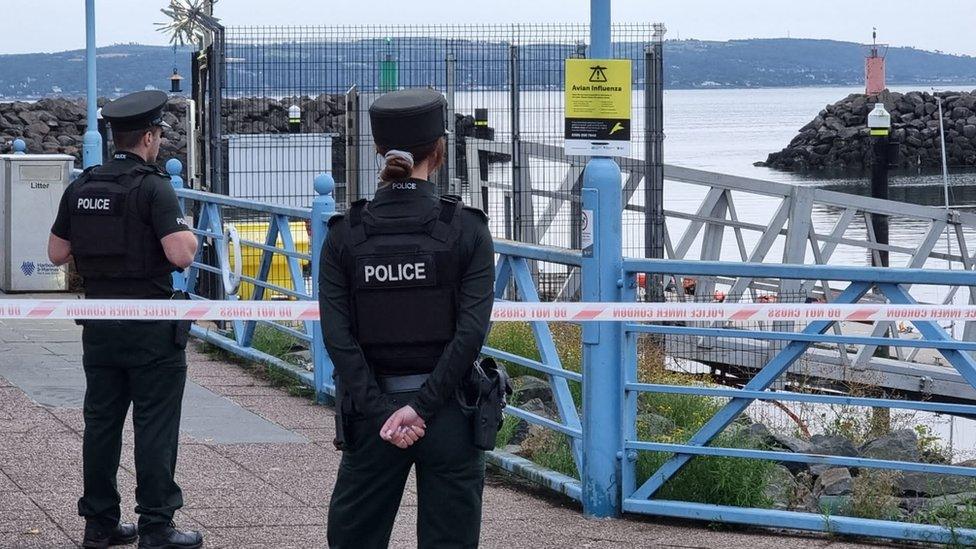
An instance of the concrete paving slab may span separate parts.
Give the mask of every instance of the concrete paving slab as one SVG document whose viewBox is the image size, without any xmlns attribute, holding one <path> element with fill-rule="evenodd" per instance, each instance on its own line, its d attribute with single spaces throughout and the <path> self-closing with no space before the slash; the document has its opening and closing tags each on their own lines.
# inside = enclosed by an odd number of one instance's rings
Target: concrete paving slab
<svg viewBox="0 0 976 549">
<path fill-rule="evenodd" d="M 211 528 L 236 528 L 243 524 L 254 526 L 296 526 L 300 527 L 321 526 L 323 531 L 327 521 L 327 508 L 307 506 L 299 508 L 288 508 L 259 506 L 259 507 L 213 508 L 202 508 L 186 509 L 185 514 L 194 520 L 207 525 Z"/>
<path fill-rule="evenodd" d="M 196 439 L 216 443 L 265 442 L 308 442 L 305 438 L 264 419 L 233 402 L 191 381 L 187 383 L 183 401 L 184 411 L 180 428 L 183 433 Z M 31 361 L 18 359 L 10 360 L 0 351 L 0 375 L 11 382 L 34 401 L 45 406 L 64 408 L 80 408 L 83 404 L 86 383 L 83 368 L 77 363 L 73 364 L 58 360 Z M 0 419 L 0 431 L 30 430 L 35 427 L 29 422 L 13 418 L 7 421 Z M 7 406 L 0 404 L 0 410 L 11 413 Z"/>
<path fill-rule="evenodd" d="M 65 342 L 45 342 L 41 346 L 52 354 L 60 356 L 76 356 L 81 355 L 83 351 L 81 341 L 69 341 Z"/>
<path fill-rule="evenodd" d="M 193 382 L 188 382 L 184 396 L 184 412 L 181 424 L 181 431 L 199 440 L 217 444 L 252 443 L 307 443 L 305 438 L 280 426 L 270 422 L 238 405 L 230 399 L 215 393 Z"/>
<path fill-rule="evenodd" d="M 17 522 L 6 524 L 0 524 L 0 533 L 3 539 L 4 547 L 14 549 L 55 549 L 68 548 L 75 549 L 79 546 L 66 535 L 56 524 L 45 517 L 44 521 L 38 520 L 33 520 L 29 522 Z"/>
</svg>

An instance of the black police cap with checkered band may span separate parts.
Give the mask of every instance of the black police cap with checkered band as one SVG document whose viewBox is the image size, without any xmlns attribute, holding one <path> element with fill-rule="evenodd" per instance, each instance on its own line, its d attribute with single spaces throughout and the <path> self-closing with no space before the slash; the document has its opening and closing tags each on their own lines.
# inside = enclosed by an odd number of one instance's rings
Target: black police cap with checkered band
<svg viewBox="0 0 976 549">
<path fill-rule="evenodd" d="M 446 134 L 446 100 L 442 94 L 434 90 L 421 88 L 401 90 L 384 94 L 375 100 L 369 108 L 370 120 L 374 141 L 380 146 L 393 149 L 408 149 L 432 143 Z"/>
</svg>

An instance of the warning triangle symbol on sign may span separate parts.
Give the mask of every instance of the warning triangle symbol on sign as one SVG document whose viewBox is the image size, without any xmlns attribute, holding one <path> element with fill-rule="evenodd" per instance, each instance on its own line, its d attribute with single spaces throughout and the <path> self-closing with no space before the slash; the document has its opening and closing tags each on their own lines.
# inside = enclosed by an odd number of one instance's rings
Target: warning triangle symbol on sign
<svg viewBox="0 0 976 549">
<path fill-rule="evenodd" d="M 597 65 L 590 67 L 591 73 L 589 79 L 590 82 L 607 82 L 607 78 L 605 73 L 606 67 Z"/>
</svg>

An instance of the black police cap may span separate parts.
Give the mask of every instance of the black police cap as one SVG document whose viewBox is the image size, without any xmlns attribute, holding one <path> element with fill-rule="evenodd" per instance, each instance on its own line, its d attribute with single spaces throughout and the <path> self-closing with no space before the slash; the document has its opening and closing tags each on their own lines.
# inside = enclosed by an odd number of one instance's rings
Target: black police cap
<svg viewBox="0 0 976 549">
<path fill-rule="evenodd" d="M 106 104 L 102 109 L 102 117 L 108 121 L 113 131 L 122 132 L 146 129 L 156 126 L 167 128 L 171 127 L 162 118 L 163 110 L 168 98 L 167 93 L 157 90 L 150 90 L 137 92 L 127 95 Z"/>
<path fill-rule="evenodd" d="M 442 94 L 434 90 L 421 88 L 401 90 L 384 94 L 375 100 L 369 108 L 371 125 L 374 141 L 380 146 L 397 149 L 407 149 L 432 143 L 446 134 L 446 100 Z"/>
</svg>

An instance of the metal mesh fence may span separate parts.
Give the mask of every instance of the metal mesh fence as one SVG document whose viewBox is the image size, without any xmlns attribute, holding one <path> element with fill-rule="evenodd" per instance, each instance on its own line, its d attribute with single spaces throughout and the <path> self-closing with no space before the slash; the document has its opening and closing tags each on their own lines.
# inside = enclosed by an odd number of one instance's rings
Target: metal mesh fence
<svg viewBox="0 0 976 549">
<path fill-rule="evenodd" d="M 221 114 L 223 191 L 240 197 L 307 206 L 313 195 L 311 181 L 316 173 L 331 170 L 337 182 L 337 200 L 340 210 L 357 198 L 370 198 L 375 191 L 379 164 L 374 152 L 367 114 L 368 105 L 380 94 L 393 89 L 427 86 L 443 91 L 448 100 L 450 134 L 446 166 L 433 178 L 442 193 L 453 193 L 488 211 L 495 236 L 566 247 L 579 247 L 579 186 L 585 158 L 563 155 L 563 87 L 565 58 L 586 57 L 589 28 L 583 24 L 546 25 L 229 27 L 224 33 Z M 634 89 L 631 167 L 643 174 L 646 54 L 655 27 L 650 22 L 613 26 L 614 57 L 632 59 Z M 627 253 L 643 256 L 644 216 L 633 208 L 624 215 Z M 641 177 L 632 182 L 632 206 L 642 207 Z M 298 124 L 289 125 L 289 107 L 299 107 Z"/>
</svg>

